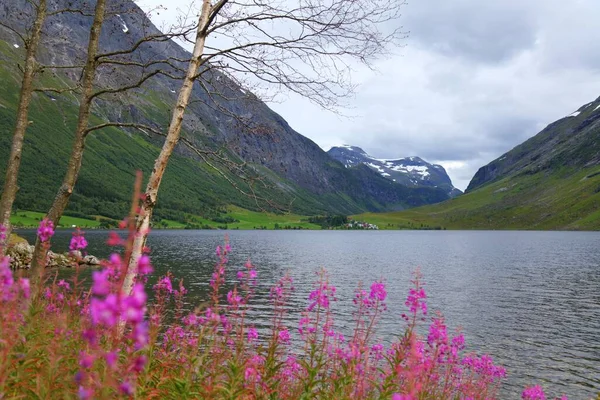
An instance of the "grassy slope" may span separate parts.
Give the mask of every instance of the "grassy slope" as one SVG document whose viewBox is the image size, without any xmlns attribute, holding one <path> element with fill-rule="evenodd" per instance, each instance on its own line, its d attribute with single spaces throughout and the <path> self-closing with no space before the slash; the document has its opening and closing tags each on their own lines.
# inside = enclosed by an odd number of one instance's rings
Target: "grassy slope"
<svg viewBox="0 0 600 400">
<path fill-rule="evenodd" d="M 11 224 L 16 227 L 37 227 L 44 216 L 43 213 L 28 211 L 17 211 L 11 217 Z M 99 226 L 100 222 L 94 220 L 65 216 L 60 219 L 60 227 L 71 227 L 75 226 L 85 228 L 95 228 Z"/>
<path fill-rule="evenodd" d="M 67 211 L 69 215 L 81 217 L 100 215 L 119 220 L 127 214 L 135 170 L 142 169 L 147 177 L 159 151 L 156 141 L 135 133 L 129 133 L 114 129 L 106 129 L 92 133 L 87 141 L 81 174 Z M 32 102 L 29 118 L 33 122 L 27 130 L 19 180 L 20 188 L 15 205 L 17 209 L 38 211 L 43 212 L 47 210 L 63 176 L 70 149 L 77 111 L 75 99 L 70 94 L 48 96 L 37 92 Z M 167 220 L 169 226 L 181 226 L 189 214 L 211 218 L 219 214 L 219 210 L 230 204 L 249 209 L 256 209 L 255 201 L 239 192 L 216 171 L 206 164 L 175 154 L 167 169 L 159 197 L 156 215 Z M 320 199 L 271 173 L 268 177 L 270 188 L 255 187 L 256 194 L 284 206 L 293 202 L 295 211 L 305 214 L 314 213 L 324 213 L 333 203 L 327 199 Z M 18 73 L 0 67 L 0 160 L 6 160 L 8 156 L 20 83 Z M 0 61 L 15 65 L 23 54 L 0 40 Z M 139 104 L 146 104 L 155 100 L 152 93 L 139 98 Z M 58 86 L 55 78 L 43 77 L 43 86 Z M 230 174 L 229 178 L 243 188 L 243 183 L 239 178 Z M 0 162 L 0 181 L 4 175 L 5 162 Z M 152 108 L 145 108 L 143 112 L 151 112 Z M 110 179 L 97 179 L 100 175 Z"/>
<path fill-rule="evenodd" d="M 313 224 L 306 222 L 308 217 L 295 214 L 277 214 L 266 212 L 257 212 L 248 210 L 238 207 L 230 206 L 227 215 L 239 221 L 227 224 L 217 222 L 197 216 L 187 215 L 188 218 L 195 223 L 208 226 L 215 229 L 220 228 L 225 226 L 229 229 L 274 229 L 276 224 L 283 229 L 284 227 L 308 229 L 322 229 L 319 225 Z M 43 213 L 28 211 L 17 211 L 11 218 L 11 222 L 15 227 L 30 228 L 37 227 L 44 215 Z M 99 221 L 73 217 L 65 216 L 61 218 L 60 227 L 70 227 L 97 228 L 101 225 Z M 168 229 L 184 229 L 187 225 L 181 222 L 167 219 L 161 219 L 161 227 Z"/>
<path fill-rule="evenodd" d="M 549 229 L 572 230 L 600 230 L 600 168 L 593 167 L 580 170 L 564 169 L 549 175 L 544 171 L 531 175 L 524 175 L 509 177 L 493 183 L 454 199 L 435 205 L 416 208 L 400 212 L 375 214 L 369 213 L 354 216 L 354 218 L 377 224 L 383 229 L 415 228 L 440 226 L 449 229 L 527 229 L 538 230 Z"/>
</svg>

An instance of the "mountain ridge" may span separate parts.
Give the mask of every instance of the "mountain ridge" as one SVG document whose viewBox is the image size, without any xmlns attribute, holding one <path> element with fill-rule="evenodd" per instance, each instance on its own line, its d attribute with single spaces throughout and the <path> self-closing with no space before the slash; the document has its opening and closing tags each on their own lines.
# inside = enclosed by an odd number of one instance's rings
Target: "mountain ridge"
<svg viewBox="0 0 600 400">
<path fill-rule="evenodd" d="M 353 168 L 360 164 L 364 164 L 382 176 L 398 184 L 410 187 L 417 187 L 421 186 L 441 188 L 446 191 L 449 197 L 455 197 L 463 193 L 454 187 L 449 176 L 442 165 L 429 163 L 418 156 L 412 156 L 393 159 L 378 159 L 371 156 L 360 147 L 345 144 L 340 146 L 334 146 L 329 149 L 327 153 L 333 158 L 340 162 L 347 168 Z"/>
</svg>

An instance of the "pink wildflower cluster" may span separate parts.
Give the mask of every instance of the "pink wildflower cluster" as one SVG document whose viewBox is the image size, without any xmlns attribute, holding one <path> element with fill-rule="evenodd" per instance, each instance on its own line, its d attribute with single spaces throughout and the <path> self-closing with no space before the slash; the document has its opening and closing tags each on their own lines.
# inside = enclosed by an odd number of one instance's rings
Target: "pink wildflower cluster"
<svg viewBox="0 0 600 400">
<path fill-rule="evenodd" d="M 145 318 L 147 297 L 144 287 L 145 277 L 139 271 L 152 271 L 149 259 L 146 254 L 138 260 L 138 278 L 129 293 L 123 291 L 123 281 L 128 262 L 118 254 L 114 253 L 103 265 L 103 269 L 92 272 L 91 296 L 86 307 L 88 314 L 88 325 L 81 335 L 87 344 L 86 350 L 81 352 L 79 363 L 81 368 L 76 377 L 80 398 L 92 398 L 100 388 L 97 374 L 92 367 L 102 360 L 115 375 L 117 392 L 128 396 L 134 393 L 135 376 L 143 370 L 147 362 L 147 356 L 138 353 L 149 343 L 149 325 Z M 87 244 L 80 231 L 71 240 L 71 249 L 79 250 Z M 101 345 L 105 338 L 113 338 L 108 342 L 113 344 L 107 348 Z M 129 371 L 124 377 L 117 377 L 118 372 Z"/>
<path fill-rule="evenodd" d="M 409 311 L 413 318 L 415 318 L 419 312 L 422 312 L 423 316 L 427 315 L 427 311 L 426 294 L 424 290 L 420 285 L 421 273 L 417 270 L 415 273 L 415 278 L 412 282 L 414 287 L 410 288 L 405 304 L 409 309 Z M 409 316 L 405 314 L 401 315 L 405 320 L 409 321 Z"/>
<path fill-rule="evenodd" d="M 86 249 L 88 245 L 87 241 L 84 236 L 84 232 L 82 232 L 78 227 L 75 232 L 73 232 L 69 248 L 71 252 L 77 251 L 81 251 Z"/>
<path fill-rule="evenodd" d="M 39 240 L 44 243 L 44 242 L 48 242 L 54 234 L 54 225 L 52 221 L 46 218 L 44 218 L 41 222 L 38 228 L 37 233 Z"/>
<path fill-rule="evenodd" d="M 522 399 L 527 400 L 546 400 L 546 396 L 543 388 L 539 385 L 534 385 L 536 386 L 526 387 L 522 393 Z M 568 400 L 567 396 L 563 396 L 558 399 L 555 400 Z"/>
<path fill-rule="evenodd" d="M 323 309 L 328 309 L 330 306 L 330 301 L 334 301 L 336 300 L 335 296 L 336 290 L 335 286 L 330 285 L 327 281 L 321 281 L 318 283 L 318 287 L 309 294 L 309 300 L 310 304 L 307 308 L 308 311 L 312 311 L 316 308 Z"/>
<path fill-rule="evenodd" d="M 11 303 L 18 302 L 22 299 L 29 299 L 30 295 L 30 283 L 28 278 L 20 278 L 15 282 L 12 270 L 10 268 L 10 257 L 6 256 L 4 257 L 0 257 L 0 301 L 6 303 Z"/>
</svg>

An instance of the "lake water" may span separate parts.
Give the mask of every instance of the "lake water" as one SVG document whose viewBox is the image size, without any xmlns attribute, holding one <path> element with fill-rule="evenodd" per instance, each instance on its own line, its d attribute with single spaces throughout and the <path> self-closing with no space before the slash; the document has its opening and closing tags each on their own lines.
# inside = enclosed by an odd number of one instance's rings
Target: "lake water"
<svg viewBox="0 0 600 400">
<path fill-rule="evenodd" d="M 443 313 L 450 328 L 462 327 L 468 350 L 492 355 L 496 363 L 506 367 L 509 375 L 502 392 L 502 398 L 519 398 L 524 385 L 542 384 L 551 395 L 567 394 L 572 400 L 593 398 L 600 390 L 600 232 L 442 231 L 230 231 L 229 235 L 232 251 L 228 277 L 232 279 L 249 257 L 256 266 L 260 280 L 256 298 L 254 317 L 258 324 L 266 324 L 266 301 L 269 287 L 287 272 L 294 278 L 296 291 L 292 306 L 299 309 L 304 307 L 317 271 L 323 267 L 328 271 L 331 283 L 337 287 L 339 300 L 334 306 L 337 322 L 342 328 L 351 321 L 352 295 L 359 281 L 368 286 L 374 280 L 385 279 L 388 287 L 388 309 L 378 332 L 382 338 L 389 339 L 402 332 L 403 324 L 400 316 L 405 310 L 404 303 L 413 271 L 419 266 L 424 278 L 430 312 L 437 309 Z M 190 306 L 206 299 L 208 280 L 215 262 L 214 248 L 223 242 L 225 231 L 173 231 L 153 231 L 149 240 L 157 275 L 171 270 L 176 277 L 182 277 L 189 290 Z M 106 256 L 109 251 L 104 244 L 106 232 L 92 231 L 87 233 L 90 254 Z M 57 246 L 66 247 L 71 232 L 60 231 L 55 238 Z M 290 327 L 297 327 L 297 316 L 290 315 Z M 21 231 L 30 241 L 35 232 Z"/>
</svg>

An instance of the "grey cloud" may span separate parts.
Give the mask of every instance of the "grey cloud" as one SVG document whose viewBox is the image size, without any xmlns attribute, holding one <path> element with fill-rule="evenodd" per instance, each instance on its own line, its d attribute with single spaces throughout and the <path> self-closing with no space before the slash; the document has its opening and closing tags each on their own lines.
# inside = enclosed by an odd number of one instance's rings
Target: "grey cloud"
<svg viewBox="0 0 600 400">
<path fill-rule="evenodd" d="M 406 6 L 404 24 L 410 31 L 410 41 L 414 40 L 421 46 L 446 55 L 465 57 L 473 61 L 493 63 L 502 61 L 510 58 L 520 51 L 531 47 L 535 42 L 535 24 L 531 16 L 535 9 L 532 4 L 540 1 L 507 0 L 503 1 L 443 0 L 417 0 Z"/>
</svg>

